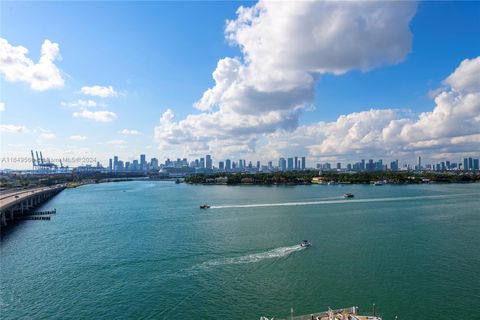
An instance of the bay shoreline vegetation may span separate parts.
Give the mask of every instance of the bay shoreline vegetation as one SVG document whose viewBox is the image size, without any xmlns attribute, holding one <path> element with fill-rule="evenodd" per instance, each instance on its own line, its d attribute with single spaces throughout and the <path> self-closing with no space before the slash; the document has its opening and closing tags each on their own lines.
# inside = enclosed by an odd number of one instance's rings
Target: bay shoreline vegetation
<svg viewBox="0 0 480 320">
<path fill-rule="evenodd" d="M 217 184 L 236 185 L 240 184 L 273 185 L 283 184 L 294 185 L 323 184 L 374 184 L 379 182 L 383 184 L 387 183 L 392 184 L 410 184 L 433 183 L 465 183 L 480 182 L 480 173 L 466 172 L 468 173 L 453 173 L 401 172 L 360 172 L 350 173 L 324 172 L 320 174 L 318 171 L 294 171 L 290 172 L 262 173 L 249 174 L 247 173 L 229 173 L 199 174 L 191 175 L 185 178 L 185 183 L 196 184 Z"/>
</svg>

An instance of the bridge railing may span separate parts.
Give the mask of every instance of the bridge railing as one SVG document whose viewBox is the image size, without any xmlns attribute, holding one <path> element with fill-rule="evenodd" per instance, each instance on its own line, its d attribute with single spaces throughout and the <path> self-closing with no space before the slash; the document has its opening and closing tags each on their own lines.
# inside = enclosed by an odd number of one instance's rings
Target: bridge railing
<svg viewBox="0 0 480 320">
<path fill-rule="evenodd" d="M 17 192 L 12 192 L 8 194 L 3 194 L 3 192 L 0 196 L 0 200 L 2 200 L 11 197 L 15 195 L 19 196 L 21 195 L 35 193 L 50 190 L 60 188 L 63 186 L 61 185 L 54 185 L 56 186 L 44 187 L 37 188 L 26 190 L 20 191 L 16 193 Z"/>
</svg>

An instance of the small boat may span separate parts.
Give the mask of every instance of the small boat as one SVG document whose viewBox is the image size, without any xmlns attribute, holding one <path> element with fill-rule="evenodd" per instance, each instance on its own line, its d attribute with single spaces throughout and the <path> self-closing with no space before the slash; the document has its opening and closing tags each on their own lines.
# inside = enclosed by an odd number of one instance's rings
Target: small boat
<svg viewBox="0 0 480 320">
<path fill-rule="evenodd" d="M 354 196 L 354 194 L 350 193 L 346 193 L 342 196 L 345 198 L 353 198 Z"/>
<path fill-rule="evenodd" d="M 176 184 L 180 184 L 181 182 L 181 180 L 180 179 L 176 179 L 175 182 Z"/>
<path fill-rule="evenodd" d="M 210 208 L 210 205 L 206 204 L 202 204 L 204 205 L 200 205 L 200 209 L 206 209 Z"/>
<path fill-rule="evenodd" d="M 311 246 L 311 243 L 307 240 L 303 240 L 300 244 L 301 247 L 307 247 Z"/>
</svg>

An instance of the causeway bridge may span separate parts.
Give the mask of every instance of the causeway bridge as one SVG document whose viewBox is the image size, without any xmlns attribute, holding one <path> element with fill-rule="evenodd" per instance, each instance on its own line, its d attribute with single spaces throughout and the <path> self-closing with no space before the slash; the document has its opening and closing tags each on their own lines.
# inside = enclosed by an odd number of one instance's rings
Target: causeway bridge
<svg viewBox="0 0 480 320">
<path fill-rule="evenodd" d="M 53 185 L 55 186 L 33 188 L 20 190 L 8 191 L 0 194 L 0 227 L 4 227 L 15 220 L 16 220 L 16 215 L 23 215 L 31 211 L 65 189 L 65 185 Z"/>
</svg>

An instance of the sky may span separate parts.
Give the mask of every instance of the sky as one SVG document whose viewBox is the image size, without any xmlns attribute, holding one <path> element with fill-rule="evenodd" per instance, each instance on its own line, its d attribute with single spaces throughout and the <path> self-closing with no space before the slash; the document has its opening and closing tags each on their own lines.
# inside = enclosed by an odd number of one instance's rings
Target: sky
<svg viewBox="0 0 480 320">
<path fill-rule="evenodd" d="M 77 165 L 97 160 L 105 164 L 114 155 L 129 161 L 143 153 L 161 159 L 183 157 L 193 159 L 210 153 L 216 162 L 227 158 L 277 162 L 279 157 L 307 156 L 307 166 L 320 162 L 348 162 L 371 158 L 413 163 L 418 155 L 427 161 L 459 161 L 466 156 L 480 157 L 480 2 L 235 2 L 231 1 L 187 2 L 35 2 L 1 1 L 0 6 L 0 90 L 1 168 L 29 168 L 30 150 L 41 150 L 44 156 Z"/>
</svg>

